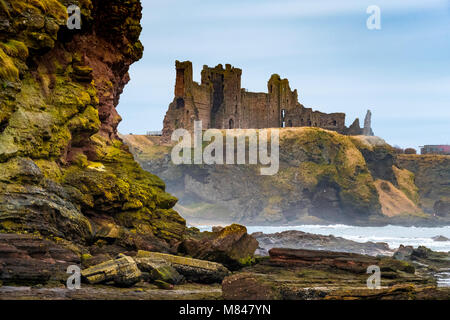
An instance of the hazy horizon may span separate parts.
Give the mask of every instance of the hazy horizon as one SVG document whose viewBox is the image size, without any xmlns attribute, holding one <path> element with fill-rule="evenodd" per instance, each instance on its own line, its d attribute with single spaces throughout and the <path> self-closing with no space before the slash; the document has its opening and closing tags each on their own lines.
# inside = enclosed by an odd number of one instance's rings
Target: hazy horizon
<svg viewBox="0 0 450 320">
<path fill-rule="evenodd" d="M 177 1 L 158 2 L 146 0 L 143 4 L 143 30 L 141 37 L 145 50 L 143 59 L 130 68 L 131 81 L 124 90 L 118 108 L 123 120 L 119 127 L 121 133 L 143 134 L 148 131 L 161 129 L 164 116 L 169 104 L 172 100 L 175 81 L 175 60 L 189 60 L 193 62 L 194 80 L 199 82 L 203 64 L 211 66 L 229 63 L 243 70 L 242 87 L 254 92 L 267 92 L 267 82 L 273 72 L 289 79 L 291 88 L 299 91 L 299 102 L 307 107 L 324 112 L 346 112 L 346 124 L 350 125 L 358 116 L 362 125 L 367 108 L 373 111 L 372 126 L 375 134 L 393 145 L 418 148 L 422 144 L 450 144 L 450 74 L 450 8 L 449 1 L 438 0 L 420 1 L 348 1 L 342 3 L 326 0 L 311 2 L 285 1 L 192 1 L 188 3 Z M 367 7 L 374 4 L 381 8 L 381 30 L 367 30 Z"/>
</svg>

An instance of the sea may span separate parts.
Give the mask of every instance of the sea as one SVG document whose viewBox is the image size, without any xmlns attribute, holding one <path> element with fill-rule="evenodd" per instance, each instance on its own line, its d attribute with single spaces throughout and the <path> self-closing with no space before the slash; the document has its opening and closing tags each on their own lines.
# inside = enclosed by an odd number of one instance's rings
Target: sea
<svg viewBox="0 0 450 320">
<path fill-rule="evenodd" d="M 417 247 L 424 246 L 433 250 L 433 251 L 450 252 L 450 241 L 436 241 L 432 239 L 440 235 L 450 240 L 450 226 L 438 227 L 408 227 L 388 225 L 381 227 L 365 227 L 336 224 L 337 225 L 309 225 L 287 226 L 247 226 L 248 233 L 261 232 L 268 234 L 292 230 L 296 230 L 314 234 L 327 235 L 331 235 L 359 242 L 384 242 L 388 244 L 391 249 L 396 249 L 401 245 Z M 450 264 L 448 269 L 441 270 L 436 276 L 438 281 L 438 286 L 445 287 L 450 286 Z M 202 231 L 210 231 L 213 226 L 195 226 Z"/>
</svg>

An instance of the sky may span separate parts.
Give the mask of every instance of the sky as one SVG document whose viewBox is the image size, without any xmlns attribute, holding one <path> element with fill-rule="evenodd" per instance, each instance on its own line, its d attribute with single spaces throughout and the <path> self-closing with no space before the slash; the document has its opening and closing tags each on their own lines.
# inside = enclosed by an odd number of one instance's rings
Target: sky
<svg viewBox="0 0 450 320">
<path fill-rule="evenodd" d="M 267 82 L 273 72 L 289 79 L 291 88 L 298 90 L 300 104 L 324 112 L 345 112 L 347 126 L 357 117 L 363 122 L 367 108 L 372 111 L 372 126 L 375 134 L 393 145 L 416 148 L 426 144 L 450 144 L 450 0 L 296 0 L 189 0 L 142 0 L 143 12 L 141 40 L 145 48 L 143 59 L 130 67 L 130 81 L 121 97 L 118 110 L 123 119 L 119 127 L 121 133 L 143 134 L 148 131 L 161 130 L 165 113 L 174 96 L 175 74 L 175 60 L 192 60 L 194 71 L 194 81 L 200 82 L 200 73 L 203 65 L 231 64 L 242 69 L 242 87 L 255 92 L 267 92 Z M 371 4 L 380 7 L 381 30 L 368 30 L 366 22 L 370 15 L 366 11 Z"/>
</svg>

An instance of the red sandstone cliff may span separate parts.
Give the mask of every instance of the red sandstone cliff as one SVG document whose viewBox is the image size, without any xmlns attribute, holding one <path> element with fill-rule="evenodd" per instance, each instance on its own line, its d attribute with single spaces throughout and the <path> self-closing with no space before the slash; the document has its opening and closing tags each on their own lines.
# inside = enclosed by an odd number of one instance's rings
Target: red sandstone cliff
<svg viewBox="0 0 450 320">
<path fill-rule="evenodd" d="M 185 231 L 185 222 L 173 209 L 177 199 L 165 192 L 165 184 L 157 177 L 141 169 L 117 135 L 117 126 L 121 119 L 116 110 L 120 95 L 129 78 L 128 71 L 130 65 L 142 57 L 143 47 L 138 39 L 140 34 L 141 4 L 139 0 L 84 0 L 76 1 L 38 0 L 34 1 L 2 0 L 0 17 L 0 233 L 33 233 L 38 236 L 72 242 L 83 247 L 97 242 L 130 249 L 147 249 L 170 250 L 172 244 L 181 238 Z M 67 24 L 67 6 L 77 4 L 81 9 L 81 29 L 68 30 Z"/>
</svg>

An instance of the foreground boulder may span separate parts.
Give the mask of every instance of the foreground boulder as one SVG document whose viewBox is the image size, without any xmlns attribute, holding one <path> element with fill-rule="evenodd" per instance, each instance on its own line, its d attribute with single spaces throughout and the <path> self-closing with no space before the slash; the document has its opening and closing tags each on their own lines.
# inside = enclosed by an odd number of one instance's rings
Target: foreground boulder
<svg viewBox="0 0 450 320">
<path fill-rule="evenodd" d="M 193 257 L 199 259 L 220 262 L 230 269 L 234 270 L 250 264 L 255 260 L 253 256 L 255 251 L 258 247 L 258 241 L 247 233 L 246 227 L 237 224 L 233 224 L 223 228 L 218 227 L 214 228 L 212 232 L 206 232 L 195 234 L 182 242 L 178 248 L 179 252 Z"/>
<path fill-rule="evenodd" d="M 158 264 L 162 260 L 171 265 L 176 271 L 184 276 L 188 281 L 203 283 L 211 283 L 220 282 L 230 273 L 228 269 L 222 265 L 218 263 L 196 259 L 154 252 L 139 251 L 135 259 L 141 268 L 147 265 Z"/>
<path fill-rule="evenodd" d="M 138 267 L 144 274 L 144 279 L 147 278 L 146 280 L 155 282 L 160 281 L 171 284 L 178 284 L 182 283 L 186 279 L 180 274 L 179 274 L 175 268 L 173 268 L 169 262 L 163 259 L 156 259 L 149 257 L 143 257 L 141 253 L 141 256 L 135 258 Z"/>
<path fill-rule="evenodd" d="M 120 254 L 117 259 L 107 261 L 98 265 L 89 268 L 82 271 L 83 278 L 90 284 L 95 284 L 113 281 L 118 286 L 129 287 L 140 281 L 142 274 L 138 268 L 136 262 L 131 257 Z"/>
</svg>

